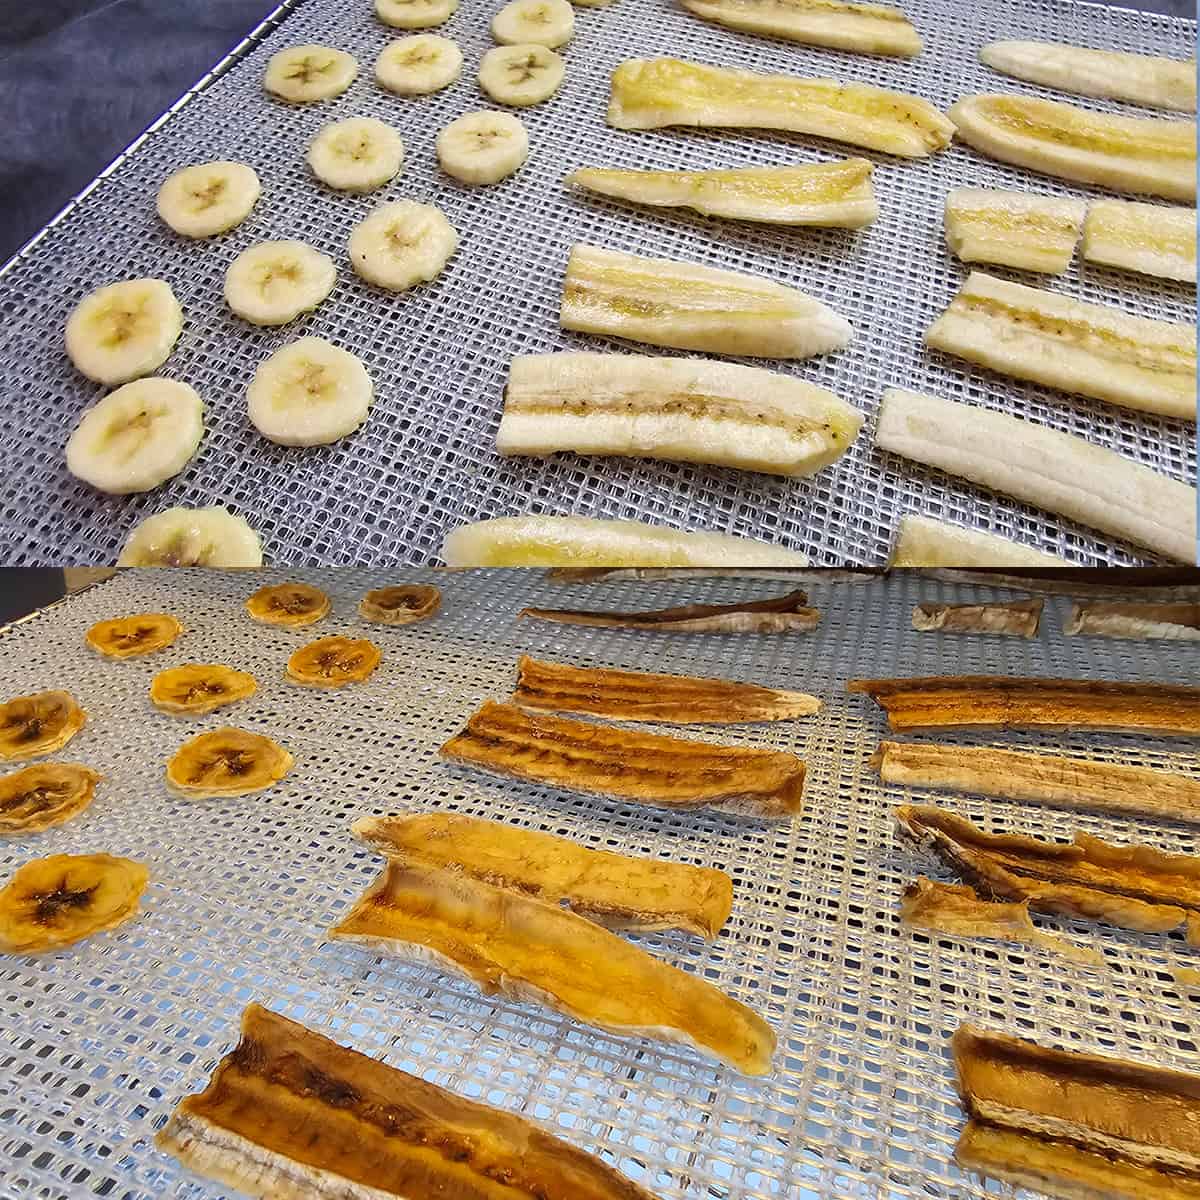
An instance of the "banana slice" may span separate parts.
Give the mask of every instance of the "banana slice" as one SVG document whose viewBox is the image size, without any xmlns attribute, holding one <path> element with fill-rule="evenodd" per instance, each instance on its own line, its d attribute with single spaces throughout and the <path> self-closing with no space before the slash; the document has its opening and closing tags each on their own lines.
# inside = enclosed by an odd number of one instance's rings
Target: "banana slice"
<svg viewBox="0 0 1200 1200">
<path fill-rule="evenodd" d="M 375 0 L 375 12 L 382 22 L 395 28 L 412 29 L 434 28 L 443 23 L 457 11 L 459 0 Z"/>
<path fill-rule="evenodd" d="M 1086 202 L 1010 191 L 969 188 L 956 188 L 947 195 L 944 214 L 946 238 L 951 249 L 962 261 L 991 263 L 1051 274 L 1060 274 L 1069 267 L 1086 212 Z"/>
<path fill-rule="evenodd" d="M 235 516 L 221 505 L 198 509 L 173 507 L 148 518 L 135 527 L 125 544 L 117 565 L 124 567 L 204 567 L 223 568 L 259 567 L 263 564 L 260 539 L 243 518 Z"/>
<path fill-rule="evenodd" d="M 556 48 L 568 42 L 574 34 L 574 12 L 568 0 L 512 0 L 496 13 L 491 24 L 491 31 L 495 42 L 506 45 L 521 45 L 536 44 Z"/>
<path fill-rule="evenodd" d="M 224 727 L 198 735 L 184 743 L 166 764 L 166 781 L 170 788 L 192 799 L 242 796 L 271 787 L 286 775 L 294 763 L 293 756 L 279 744 L 264 735 L 230 727 Z"/>
<path fill-rule="evenodd" d="M 0 704 L 0 760 L 23 760 L 49 754 L 67 744 L 84 726 L 87 714 L 66 691 L 48 691 L 26 696 L 20 696 Z"/>
<path fill-rule="evenodd" d="M 1117 116 L 1078 108 L 1068 104 L 1018 95 L 976 95 L 959 100 L 949 111 L 959 137 L 973 148 L 999 160 L 1066 179 L 1097 184 L 1116 190 L 1145 193 L 1183 201 L 1196 200 L 1196 125 L 1195 121 Z"/>
<path fill-rule="evenodd" d="M 397 95 L 408 96 L 429 94 L 447 87 L 459 78 L 463 63 L 462 52 L 454 41 L 438 35 L 422 34 L 400 39 L 389 44 L 380 54 L 376 62 L 375 74 L 377 83 Z"/>
<path fill-rule="evenodd" d="M 329 596 L 319 588 L 305 583 L 295 582 L 261 587 L 245 601 L 246 611 L 253 620 L 274 625 L 292 627 L 307 626 L 320 620 L 330 612 L 331 604 Z"/>
<path fill-rule="evenodd" d="M 408 585 L 396 585 L 368 591 L 361 599 L 358 608 L 359 615 L 370 622 L 399 626 L 415 623 L 430 618 L 440 608 L 441 596 L 439 589 L 431 585 L 412 584 Z"/>
<path fill-rule="evenodd" d="M 164 613 L 140 613 L 131 616 L 100 621 L 90 627 L 85 637 L 87 644 L 101 655 L 116 659 L 121 659 L 153 653 L 172 644 L 183 631 L 183 627 L 174 616 Z"/>
<path fill-rule="evenodd" d="M 348 683 L 364 681 L 376 670 L 381 658 L 380 649 L 368 640 L 333 636 L 314 641 L 294 652 L 288 660 L 286 671 L 288 678 L 302 685 L 327 688 L 341 687 Z"/>
<path fill-rule="evenodd" d="M 288 240 L 260 243 L 250 247 L 235 258 L 226 271 L 224 290 L 226 302 L 234 313 L 253 324 L 261 326 L 284 325 L 303 313 L 314 310 L 330 293 L 337 278 L 333 259 L 301 241 Z"/>
<path fill-rule="evenodd" d="M 1054 555 L 1038 551 L 1000 536 L 925 517 L 911 515 L 902 516 L 889 564 L 894 568 L 915 567 L 971 568 L 978 567 L 1062 567 L 1071 565 L 1068 561 Z"/>
<path fill-rule="evenodd" d="M 360 193 L 368 192 L 394 179 L 400 172 L 404 156 L 404 145 L 401 137 L 391 126 L 373 118 L 352 118 L 331 123 L 323 128 L 309 145 L 306 160 L 314 175 L 327 185 L 338 190 Z"/>
<path fill-rule="evenodd" d="M 252 423 L 267 438 L 281 445 L 308 446 L 328 444 L 355 431 L 366 419 L 373 396 L 373 384 L 362 362 L 354 355 L 319 337 L 304 337 L 274 352 L 259 367 L 247 391 L 247 412 Z"/>
<path fill-rule="evenodd" d="M 94 798 L 95 785 L 104 776 L 89 768 L 78 764 L 45 763 L 33 765 L 0 777 L 0 836 L 12 836 L 39 832 L 64 824 L 86 809 Z"/>
<path fill-rule="evenodd" d="M 529 43 L 495 47 L 484 54 L 479 68 L 478 83 L 483 92 L 497 103 L 518 107 L 528 107 L 544 101 L 554 95 L 562 84 L 565 74 L 564 60 L 553 50 L 544 46 Z"/>
<path fill-rule="evenodd" d="M 66 351 L 77 369 L 90 379 L 112 387 L 152 373 L 168 358 L 182 330 L 183 314 L 178 301 L 168 284 L 158 279 L 140 278 L 107 285 L 88 294 L 76 307 L 68 320 L 65 333 Z"/>
<path fill-rule="evenodd" d="M 245 164 L 229 161 L 214 161 L 184 168 L 171 174 L 160 187 L 157 197 L 157 210 L 161 219 L 177 233 L 192 238 L 205 238 L 228 231 L 238 225 L 249 215 L 261 193 L 260 181 L 254 170 Z"/>
<path fill-rule="evenodd" d="M 344 93 L 357 76 L 358 64 L 351 55 L 339 50 L 317 44 L 307 44 L 287 48 L 274 54 L 269 60 L 264 79 L 264 86 L 267 91 L 286 101 L 294 103 L 309 103 L 334 97 Z"/>
<path fill-rule="evenodd" d="M 490 184 L 499 182 L 515 172 L 527 159 L 529 148 L 528 135 L 522 121 L 509 113 L 479 111 L 462 115 L 440 131 L 436 143 L 439 162 L 445 172 L 464 183 L 473 184 Z"/>
<path fill-rule="evenodd" d="M 255 694 L 258 686 L 254 676 L 220 664 L 203 664 L 189 663 L 162 671 L 154 677 L 149 692 L 152 704 L 161 711 L 179 715 L 199 715 L 206 714 Z"/>
<path fill-rule="evenodd" d="M 349 241 L 349 253 L 353 268 L 363 279 L 392 291 L 404 291 L 421 282 L 431 281 L 439 275 L 458 246 L 458 232 L 435 206 L 405 200 L 384 205 L 377 209 L 355 228 Z"/>
<path fill-rule="evenodd" d="M 1173 208 L 1149 204 L 1115 200 L 1096 200 L 1089 205 L 1083 232 L 1083 258 L 1089 261 L 1174 280 L 1196 283 L 1197 211 L 1193 208 Z"/>
</svg>

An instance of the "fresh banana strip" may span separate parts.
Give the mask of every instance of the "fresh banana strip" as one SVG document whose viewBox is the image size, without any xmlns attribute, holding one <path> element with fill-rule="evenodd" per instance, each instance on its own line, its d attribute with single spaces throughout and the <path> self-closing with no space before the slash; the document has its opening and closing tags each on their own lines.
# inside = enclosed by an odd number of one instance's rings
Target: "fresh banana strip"
<svg viewBox="0 0 1200 1200">
<path fill-rule="evenodd" d="M 618 129 L 652 129 L 675 126 L 773 129 L 812 134 L 910 158 L 925 157 L 949 145 L 956 126 L 930 103 L 915 96 L 829 79 L 765 75 L 666 58 L 627 60 L 613 71 L 608 122 Z"/>
<path fill-rule="evenodd" d="M 1156 56 L 1083 48 L 1067 44 L 1029 41 L 1001 41 L 985 45 L 978 56 L 984 64 L 1013 77 L 1079 95 L 1114 99 L 1148 107 L 1195 113 L 1197 105 L 1196 63 L 1194 59 L 1182 61 Z"/>
<path fill-rule="evenodd" d="M 438 35 L 419 34 L 397 40 L 389 44 L 380 54 L 376 62 L 375 73 L 377 82 L 386 89 L 400 96 L 412 96 L 429 94 L 447 87 L 459 78 L 463 63 L 462 53 L 455 41 Z"/>
<path fill-rule="evenodd" d="M 439 163 L 446 173 L 467 184 L 493 184 L 511 176 L 525 161 L 530 150 L 527 130 L 518 118 L 508 113 L 485 111 L 478 111 L 462 115 L 442 129 L 437 136 L 436 146 Z"/>
<path fill-rule="evenodd" d="M 274 326 L 286 324 L 303 313 L 314 310 L 329 295 L 336 281 L 336 269 L 332 259 L 302 241 L 289 240 L 260 243 L 250 247 L 236 257 L 227 269 L 224 286 L 225 301 L 234 313 L 253 324 L 261 326 Z"/>
<path fill-rule="evenodd" d="M 84 726 L 88 715 L 66 691 L 48 691 L 31 695 L 15 697 L 0 704 L 0 760 L 23 760 L 46 755 L 66 745 Z"/>
<path fill-rule="evenodd" d="M 331 601 L 327 593 L 312 585 L 300 582 L 290 582 L 281 584 L 265 586 L 256 590 L 245 602 L 246 611 L 253 620 L 268 624 L 289 627 L 301 627 L 316 623 L 330 612 Z"/>
<path fill-rule="evenodd" d="M 896 568 L 914 567 L 985 568 L 1009 566 L 1016 567 L 1059 567 L 1072 565 L 1066 560 L 1028 547 L 1000 536 L 916 515 L 906 515 L 901 518 L 889 565 Z"/>
<path fill-rule="evenodd" d="M 1196 121 L 1125 117 L 1087 110 L 1063 103 L 1025 96 L 994 94 L 965 97 L 950 109 L 949 115 L 962 141 L 995 159 L 1066 179 L 1101 185 L 1115 190 L 1156 195 L 1179 201 L 1196 200 Z"/>
<path fill-rule="evenodd" d="M 352 118 L 327 124 L 308 146 L 306 160 L 314 175 L 327 185 L 338 190 L 360 193 L 371 191 L 395 178 L 400 172 L 404 156 L 404 141 L 390 125 L 373 118 Z"/>
<path fill-rule="evenodd" d="M 274 352 L 259 367 L 247 390 L 247 410 L 250 421 L 268 439 L 282 445 L 307 446 L 328 444 L 355 431 L 366 420 L 373 397 L 373 383 L 361 361 L 353 354 L 319 337 L 304 337 Z"/>
<path fill-rule="evenodd" d="M 773 224 L 860 228 L 873 222 L 879 212 L 871 181 L 872 163 L 856 158 L 836 162 L 797 166 L 698 171 L 646 171 L 586 168 L 575 171 L 564 181 L 594 193 L 658 207 L 685 207 L 707 215 Z"/>
<path fill-rule="evenodd" d="M 123 567 L 194 567 L 235 568 L 258 567 L 263 564 L 260 539 L 243 518 L 236 516 L 223 506 L 199 508 L 173 507 L 148 518 L 135 527 L 122 549 L 117 565 Z"/>
<path fill-rule="evenodd" d="M 710 353 L 799 359 L 845 347 L 854 335 L 849 323 L 827 306 L 799 291 L 758 276 L 663 259 L 647 258 L 578 243 L 570 252 L 559 317 L 563 329 L 624 338 L 654 345 Z"/>
<path fill-rule="evenodd" d="M 0 836 L 16 836 L 39 832 L 64 824 L 82 812 L 93 802 L 96 783 L 103 777 L 99 772 L 83 765 L 60 763 L 42 763 L 32 765 L 0 777 Z"/>
<path fill-rule="evenodd" d="M 292 103 L 308 103 L 332 98 L 345 92 L 357 76 L 358 64 L 351 55 L 340 50 L 317 44 L 306 44 L 287 48 L 276 53 L 270 58 L 264 78 L 264 86 L 267 91 L 279 98 Z"/>
<path fill-rule="evenodd" d="M 107 285 L 86 295 L 71 313 L 65 331 L 66 351 L 76 368 L 90 379 L 112 387 L 152 373 L 168 358 L 182 330 L 183 312 L 170 286 L 163 280 L 140 278 Z"/>
<path fill-rule="evenodd" d="M 968 188 L 953 189 L 947 196 L 944 215 L 945 233 L 950 248 L 961 261 L 997 264 L 1050 274 L 1060 274 L 1069 267 L 1084 222 L 1086 202 L 1011 191 Z"/>
<path fill-rule="evenodd" d="M 1196 282 L 1197 211 L 1193 208 L 1178 208 L 1119 200 L 1097 200 L 1090 203 L 1083 231 L 1083 257 L 1088 261 L 1173 280 Z"/>
<path fill-rule="evenodd" d="M 375 0 L 375 12 L 382 22 L 395 28 L 412 29 L 433 28 L 443 23 L 458 10 L 459 0 Z"/>
<path fill-rule="evenodd" d="M 1082 439 L 1018 417 L 894 388 L 886 389 L 878 418 L 876 444 L 881 448 L 936 468 L 1183 562 L 1195 562 L 1197 489 Z"/>
<path fill-rule="evenodd" d="M 495 47 L 484 54 L 479 68 L 478 81 L 481 90 L 497 103 L 518 107 L 528 107 L 542 102 L 554 95 L 561 85 L 565 76 L 565 62 L 553 49 L 533 43 Z"/>
<path fill-rule="evenodd" d="M 204 238 L 228 231 L 238 225 L 249 215 L 261 193 L 260 181 L 254 170 L 245 164 L 229 161 L 215 161 L 187 167 L 173 173 L 162 184 L 157 195 L 157 210 L 161 219 L 177 233 L 192 238 Z"/>
<path fill-rule="evenodd" d="M 1110 308 L 972 272 L 959 294 L 926 333 L 927 345 L 1009 375 L 1137 410 L 1190 420 L 1196 416 L 1196 326 L 1132 316 Z"/>
<path fill-rule="evenodd" d="M 718 465 L 791 477 L 807 476 L 827 466 L 843 454 L 860 429 L 864 415 L 828 391 L 789 376 L 741 365 L 703 360 L 588 353 L 519 356 L 513 360 L 496 442 L 499 454 L 547 456 L 560 450 L 584 454 L 646 457 Z"/>
<path fill-rule="evenodd" d="M 349 241 L 349 252 L 352 265 L 358 275 L 369 282 L 392 291 L 404 291 L 421 282 L 431 281 L 439 275 L 458 246 L 459 235 L 439 209 L 431 205 L 405 200 L 384 205 L 377 209 L 355 228 Z"/>
<path fill-rule="evenodd" d="M 574 34 L 574 12 L 568 0 L 511 0 L 495 14 L 491 24 L 492 35 L 497 43 L 511 45 L 539 44 L 554 49 L 568 42 Z"/>
<path fill-rule="evenodd" d="M 86 643 L 99 654 L 115 659 L 122 659 L 154 653 L 174 643 L 183 631 L 183 625 L 173 616 L 166 613 L 139 613 L 130 616 L 99 621 L 91 626 L 85 636 Z"/>
</svg>

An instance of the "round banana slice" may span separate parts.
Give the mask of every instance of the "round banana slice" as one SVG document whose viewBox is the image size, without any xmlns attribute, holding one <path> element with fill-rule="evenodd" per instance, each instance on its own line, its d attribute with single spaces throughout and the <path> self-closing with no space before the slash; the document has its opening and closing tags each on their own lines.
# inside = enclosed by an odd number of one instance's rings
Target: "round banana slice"
<svg viewBox="0 0 1200 1200">
<path fill-rule="evenodd" d="M 329 688 L 343 686 L 350 682 L 366 680 L 380 663 L 381 651 L 369 640 L 334 636 L 317 640 L 302 647 L 293 653 L 287 663 L 287 678 L 304 685 Z"/>
<path fill-rule="evenodd" d="M 76 855 L 59 854 L 31 861 L 18 869 L 0 893 L 0 953 L 25 954 L 60 948 L 124 923 L 135 915 L 150 873 L 144 865 L 129 859 L 102 854 Z"/>
<path fill-rule="evenodd" d="M 329 596 L 320 589 L 308 584 L 296 582 L 265 586 L 254 592 L 245 602 L 245 608 L 252 619 L 264 623 L 283 626 L 306 626 L 318 621 L 329 613 L 331 605 Z"/>
<path fill-rule="evenodd" d="M 197 736 L 184 743 L 167 764 L 166 777 L 169 787 L 191 798 L 206 798 L 240 796 L 269 788 L 285 776 L 295 762 L 292 755 L 273 740 L 263 735 L 230 727 L 224 727 Z"/>
<path fill-rule="evenodd" d="M 261 326 L 277 326 L 287 323 L 303 313 L 314 310 L 330 293 L 336 280 L 336 270 L 333 260 L 302 241 L 289 240 L 261 243 L 250 247 L 235 258 L 226 272 L 224 290 L 226 302 L 234 313 L 253 324 Z"/>
<path fill-rule="evenodd" d="M 39 832 L 63 824 L 86 809 L 94 798 L 95 785 L 103 775 L 81 764 L 45 763 L 27 767 L 0 778 L 0 835 L 9 836 Z"/>
<path fill-rule="evenodd" d="M 494 102 L 519 107 L 525 107 L 537 104 L 551 97 L 560 87 L 565 75 L 565 62 L 553 49 L 536 44 L 496 46 L 482 57 L 477 80 L 481 88 Z"/>
<path fill-rule="evenodd" d="M 424 620 L 432 616 L 440 607 L 441 595 L 439 589 L 431 585 L 397 585 L 370 591 L 364 595 L 358 607 L 359 614 L 368 621 L 395 626 L 405 625 Z"/>
<path fill-rule="evenodd" d="M 162 711 L 174 714 L 191 715 L 206 714 L 251 696 L 257 691 L 257 684 L 253 675 L 219 664 L 202 664 L 190 663 L 162 671 L 154 678 L 148 691 L 152 704 Z"/>
<path fill-rule="evenodd" d="M 400 39 L 389 44 L 378 57 L 375 70 L 376 78 L 380 85 L 393 93 L 404 96 L 422 95 L 435 92 L 455 82 L 460 76 L 463 63 L 462 52 L 454 41 L 438 35 L 422 34 Z"/>
<path fill-rule="evenodd" d="M 241 568 L 262 566 L 262 553 L 260 539 L 244 519 L 233 514 L 221 505 L 198 509 L 174 507 L 148 518 L 136 526 L 127 540 L 118 560 L 118 567 L 192 567 Z"/>
<path fill-rule="evenodd" d="M 152 373 L 168 358 L 182 330 L 182 310 L 168 283 L 156 279 L 140 278 L 107 285 L 88 294 L 73 311 L 67 323 L 65 337 L 67 353 L 78 370 L 90 379 L 113 387 Z"/>
<path fill-rule="evenodd" d="M 516 116 L 502 112 L 480 111 L 464 114 L 439 131 L 436 144 L 439 161 L 444 171 L 462 182 L 470 184 L 493 184 L 506 178 L 517 170 L 528 157 L 529 141 L 524 125 Z"/>
<path fill-rule="evenodd" d="M 375 0 L 375 11 L 380 20 L 392 27 L 408 29 L 432 28 L 443 23 L 457 11 L 459 0 Z"/>
<path fill-rule="evenodd" d="M 65 446 L 67 466 L 70 473 L 104 493 L 121 494 L 149 491 L 180 472 L 194 455 L 203 435 L 203 403 L 192 387 L 176 381 L 154 377 L 129 382 L 108 394 L 84 414 Z"/>
<path fill-rule="evenodd" d="M 231 161 L 214 161 L 184 168 L 173 173 L 162 183 L 157 196 L 157 210 L 161 219 L 176 232 L 189 238 L 205 238 L 228 231 L 238 225 L 249 215 L 261 193 L 260 181 L 255 171 L 247 165 Z"/>
<path fill-rule="evenodd" d="M 100 621 L 92 626 L 86 634 L 86 643 L 105 657 L 120 659 L 152 653 L 172 644 L 183 631 L 183 627 L 175 617 L 165 613 L 142 613 L 131 616 Z"/>
<path fill-rule="evenodd" d="M 368 192 L 390 181 L 399 174 L 404 156 L 404 145 L 400 136 L 391 126 L 373 118 L 352 118 L 331 123 L 323 128 L 309 145 L 306 160 L 314 175 L 327 185 L 338 190 L 360 193 Z"/>
<path fill-rule="evenodd" d="M 264 86 L 267 91 L 284 100 L 293 103 L 307 103 L 332 98 L 345 92 L 357 75 L 358 64 L 351 55 L 342 51 L 317 44 L 306 44 L 287 48 L 274 54 L 269 61 L 264 78 Z"/>
<path fill-rule="evenodd" d="M 249 419 L 266 438 L 283 445 L 304 446 L 328 444 L 355 431 L 367 417 L 373 395 L 373 383 L 361 361 L 351 353 L 317 337 L 304 337 L 276 351 L 260 365 L 246 392 Z"/>
<path fill-rule="evenodd" d="M 0 760 L 24 760 L 49 754 L 67 744 L 82 728 L 86 720 L 86 714 L 66 691 L 48 691 L 26 696 L 16 697 L 0 705 Z"/>
<path fill-rule="evenodd" d="M 574 11 L 568 0 L 512 0 L 495 14 L 491 24 L 491 32 L 496 42 L 507 45 L 539 44 L 553 49 L 570 40 L 574 32 Z"/>
<path fill-rule="evenodd" d="M 350 260 L 356 273 L 369 282 L 394 291 L 403 291 L 421 282 L 431 281 L 438 276 L 458 246 L 458 233 L 438 208 L 433 206 L 406 200 L 384 205 L 373 212 L 353 230 L 349 243 Z"/>
</svg>

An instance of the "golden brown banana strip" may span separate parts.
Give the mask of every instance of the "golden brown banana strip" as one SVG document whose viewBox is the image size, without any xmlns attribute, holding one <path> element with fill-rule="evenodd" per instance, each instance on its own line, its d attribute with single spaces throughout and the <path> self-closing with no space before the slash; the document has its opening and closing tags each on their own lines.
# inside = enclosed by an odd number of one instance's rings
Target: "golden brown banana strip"
<svg viewBox="0 0 1200 1200">
<path fill-rule="evenodd" d="M 902 517 L 890 561 L 891 567 L 1044 567 L 1069 565 L 1063 558 L 1033 549 L 999 536 L 928 518 L 910 514 Z"/>
<path fill-rule="evenodd" d="M 1042 273 L 1059 274 L 1069 267 L 1085 219 L 1086 205 L 1085 201 L 1035 195 L 1023 192 L 962 187 L 954 189 L 946 196 L 944 223 L 947 243 L 961 261 L 999 264 Z"/>
<path fill-rule="evenodd" d="M 303 1197 L 307 1200 L 376 1200 L 440 1196 L 471 1200 L 654 1200 L 654 1196 L 601 1162 L 522 1118 L 460 1096 L 338 1044 L 255 1003 L 243 1012 L 240 1043 L 219 1063 L 205 1091 L 184 1098 L 156 1139 L 157 1146 L 197 1173 L 254 1196 Z"/>
<path fill-rule="evenodd" d="M 775 129 L 816 135 L 904 157 L 923 158 L 949 145 L 956 127 L 937 108 L 919 97 L 831 79 L 766 75 L 665 58 L 627 60 L 617 67 L 612 77 L 608 122 L 618 129 L 651 129 L 674 126 Z"/>
<path fill-rule="evenodd" d="M 973 148 L 999 160 L 1063 178 L 1105 186 L 1114 190 L 1157 195 L 1180 201 L 1194 201 L 1196 194 L 1196 121 L 1118 116 L 1078 108 L 1069 104 L 1017 95 L 992 94 L 965 97 L 952 107 L 949 114 L 959 137 Z"/>
<path fill-rule="evenodd" d="M 1029 638 L 1037 636 L 1043 605 L 1041 598 L 1023 602 L 976 604 L 946 604 L 922 603 L 915 605 L 912 614 L 912 626 L 914 630 L 1015 636 Z"/>
<path fill-rule="evenodd" d="M 753 817 L 784 820 L 801 810 L 805 768 L 803 761 L 789 752 L 718 745 L 615 728 L 541 714 L 531 714 L 513 705 L 486 702 L 470 719 L 466 728 L 441 747 L 441 756 L 500 774 L 575 791 L 683 810 L 702 807 Z"/>
<path fill-rule="evenodd" d="M 1195 208 L 1183 208 L 1117 200 L 1095 200 L 1089 206 L 1083 230 L 1082 254 L 1085 260 L 1154 276 L 1187 282 L 1196 282 L 1197 212 Z"/>
<path fill-rule="evenodd" d="M 366 817 L 355 821 L 351 831 L 394 861 L 429 868 L 452 868 L 497 887 L 537 897 L 551 904 L 564 904 L 572 911 L 608 927 L 647 930 L 678 928 L 712 939 L 730 916 L 733 895 L 730 877 L 719 870 L 592 849 L 566 838 L 454 813 L 432 812 L 412 816 Z"/>
<path fill-rule="evenodd" d="M 328 936 L 365 944 L 376 952 L 439 967 L 467 978 L 485 992 L 539 1003 L 608 1032 L 688 1045 L 748 1075 L 767 1073 L 776 1041 L 770 1027 L 756 1014 L 696 976 L 669 966 L 604 928 L 554 904 L 499 888 L 466 875 L 392 862 Z"/>
<path fill-rule="evenodd" d="M 1133 639 L 1159 639 L 1200 641 L 1200 603 L 1165 603 L 1094 602 L 1074 605 L 1063 626 L 1064 635 L 1100 636 Z"/>
</svg>

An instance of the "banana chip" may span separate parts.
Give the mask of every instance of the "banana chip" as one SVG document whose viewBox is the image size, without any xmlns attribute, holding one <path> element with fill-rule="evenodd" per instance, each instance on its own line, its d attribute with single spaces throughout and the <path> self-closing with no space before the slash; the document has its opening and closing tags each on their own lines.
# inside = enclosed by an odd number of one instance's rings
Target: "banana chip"
<svg viewBox="0 0 1200 1200">
<path fill-rule="evenodd" d="M 103 777 L 99 772 L 78 764 L 44 763 L 27 767 L 0 778 L 0 835 L 12 835 L 39 832 L 64 823 L 84 810 L 92 802 L 96 782 Z"/>
<path fill-rule="evenodd" d="M 303 583 L 285 583 L 262 587 L 246 600 L 245 607 L 251 618 L 264 623 L 287 626 L 302 626 L 314 623 L 328 614 L 331 604 L 328 595 L 316 587 Z"/>
<path fill-rule="evenodd" d="M 373 622 L 396 626 L 413 623 L 429 618 L 438 610 L 441 600 L 440 590 L 432 585 L 413 584 L 392 586 L 370 591 L 361 599 L 358 609 L 360 615 L 365 619 Z"/>
<path fill-rule="evenodd" d="M 363 681 L 373 673 L 380 661 L 381 653 L 378 647 L 368 640 L 334 636 L 317 640 L 297 650 L 288 660 L 287 675 L 291 680 L 307 686 L 322 687 L 339 687 L 354 681 Z"/>
<path fill-rule="evenodd" d="M 66 691 L 47 691 L 28 696 L 16 697 L 0 706 L 0 760 L 19 760 L 37 757 L 50 753 L 66 745 L 85 724 L 86 714 Z"/>
<path fill-rule="evenodd" d="M 152 653 L 173 643 L 184 629 L 175 617 L 164 613 L 142 613 L 125 617 L 101 621 L 93 625 L 87 632 L 86 641 L 94 650 L 107 657 L 120 659 Z"/>
<path fill-rule="evenodd" d="M 160 672 L 152 681 L 149 693 L 151 701 L 156 707 L 165 712 L 192 715 L 205 714 L 253 695 L 258 687 L 253 675 L 219 664 L 205 664 L 189 663 Z"/>
<path fill-rule="evenodd" d="M 191 798 L 203 798 L 239 796 L 266 789 L 284 777 L 295 761 L 288 751 L 266 736 L 230 727 L 224 727 L 197 736 L 184 743 L 167 763 L 166 778 L 170 787 Z"/>
</svg>

